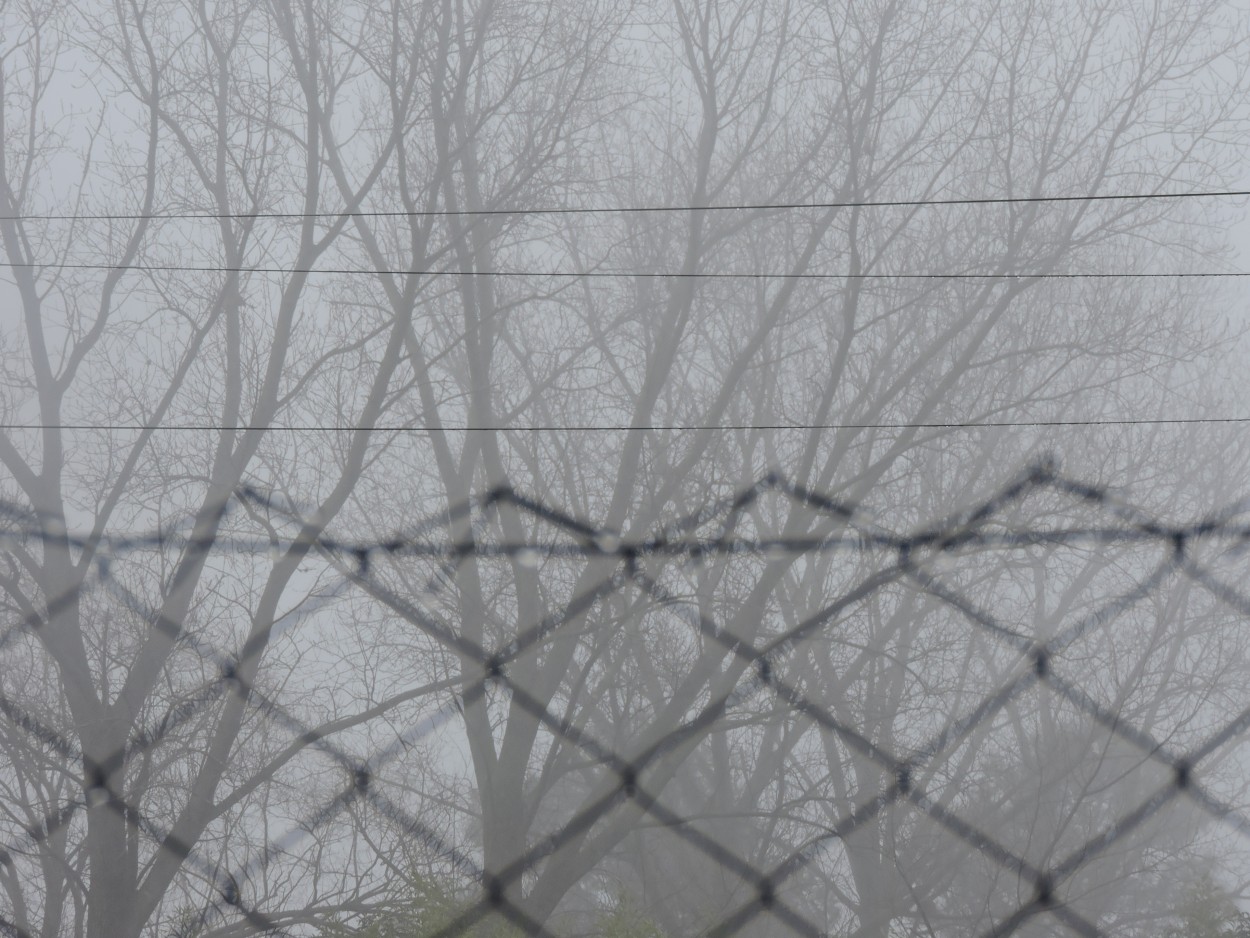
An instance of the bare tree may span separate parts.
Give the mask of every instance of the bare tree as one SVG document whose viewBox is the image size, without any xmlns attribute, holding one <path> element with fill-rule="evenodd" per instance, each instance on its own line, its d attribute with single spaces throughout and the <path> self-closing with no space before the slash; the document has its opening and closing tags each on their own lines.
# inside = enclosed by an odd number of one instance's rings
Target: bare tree
<svg viewBox="0 0 1250 938">
<path fill-rule="evenodd" d="M 308 271 L 336 245 L 350 216 L 396 152 L 397 132 L 371 152 L 355 150 L 364 178 L 341 200 L 327 195 L 325 155 L 339 146 L 323 124 L 325 115 L 359 100 L 353 83 L 364 69 L 351 36 L 329 32 L 324 11 L 312 5 L 118 5 L 113 11 L 36 6 L 6 10 L 2 236 L 21 314 L 17 353 L 7 359 L 7 416 L 40 426 L 33 432 L 7 432 L 0 444 L 7 493 L 40 518 L 49 535 L 6 552 L 4 585 L 13 650 L 46 676 L 38 696 L 5 691 L 66 743 L 51 762 L 39 742 L 9 750 L 14 789 L 5 806 L 18 842 L 4 871 L 12 927 L 24 934 L 125 935 L 166 928 L 180 901 L 199 913 L 207 898 L 246 902 L 226 872 L 262 847 L 276 817 L 305 809 L 309 792 L 342 782 L 343 767 L 289 769 L 309 752 L 273 727 L 270 697 L 290 685 L 305 650 L 277 651 L 278 632 L 324 585 L 299 573 L 319 519 L 262 568 L 212 550 L 215 540 L 256 526 L 226 517 L 233 494 L 249 480 L 299 490 L 328 519 L 343 505 L 372 454 L 372 429 L 389 407 L 400 375 L 407 321 L 352 311 L 350 328 Z M 368 889 L 368 858 L 349 854 L 343 867 L 322 843 L 277 877 L 262 877 L 270 922 L 287 925 L 362 906 Z M 99 550 L 112 530 L 181 523 L 188 525 L 137 563 L 118 563 L 94 591 L 90 575 L 108 560 Z M 414 698 L 405 694 L 333 699 L 297 709 L 323 732 L 343 732 Z M 95 124 L 49 125 L 45 109 L 68 59 L 81 60 L 100 97 L 83 103 Z M 356 427 L 324 447 L 269 432 L 327 394 L 336 400 L 332 422 Z M 81 172 L 67 194 L 41 177 L 66 165 Z M 279 207 L 300 213 L 296 221 L 263 227 L 258 216 Z M 259 270 L 278 254 L 297 272 L 270 275 Z M 66 206 L 73 217 L 37 218 L 49 204 Z M 347 368 L 353 377 L 349 394 L 333 394 Z M 67 538 L 67 524 L 88 531 L 80 543 Z M 189 435 L 162 428 L 203 426 Z"/>
<path fill-rule="evenodd" d="M 138 935 L 188 926 L 221 933 L 358 921 L 416 868 L 482 887 L 518 920 L 588 930 L 619 896 L 672 933 L 695 931 L 759 900 L 758 883 L 724 866 L 726 855 L 766 873 L 828 842 L 840 819 L 894 784 L 890 768 L 770 692 L 743 695 L 764 650 L 778 677 L 882 751 L 906 756 L 1009 679 L 1020 657 L 990 643 L 932 583 L 837 554 L 730 557 L 688 569 L 661 559 L 464 550 L 449 558 L 318 550 L 318 543 L 379 544 L 429 517 L 448 544 L 545 542 L 572 535 L 506 493 L 524 492 L 616 539 L 639 539 L 776 471 L 802 489 L 877 507 L 876 523 L 899 531 L 947 515 L 1048 443 L 1041 431 L 963 425 L 1171 415 L 1206 403 L 1225 337 L 1202 314 L 1217 295 L 1196 279 L 1058 279 L 1056 275 L 1182 271 L 1219 260 L 1220 240 L 1198 200 L 1093 198 L 1217 188 L 1234 172 L 1243 73 L 1233 11 L 1220 2 L 966 5 L 749 0 L 601 3 L 190 3 L 162 0 L 100 9 L 37 5 L 5 8 L 0 224 L 19 321 L 5 327 L 4 392 L 3 493 L 47 530 L 5 552 L 6 657 L 3 801 L 12 848 L 0 872 L 11 927 L 26 935 Z M 916 775 L 952 812 L 992 801 L 1000 835 L 1040 863 L 1116 813 L 1090 792 L 1147 762 L 1034 695 Z M 1009 914 L 1022 884 L 992 866 L 955 873 L 949 858 L 977 853 L 900 805 L 795 873 L 785 897 L 821 927 L 867 935 L 958 932 Z M 1100 644 L 1072 680 L 1117 674 L 1107 705 L 1152 733 L 1239 681 L 1216 608 L 1197 595 L 1160 595 L 1158 608 L 1134 611 L 1135 641 Z M 1039 642 L 1146 566 L 1095 552 L 1060 559 L 1039 555 L 952 573 L 960 597 L 1014 611 Z M 1078 473 L 1119 483 L 1192 470 L 1196 449 L 1132 431 L 1065 441 Z M 697 534 L 820 539 L 845 522 L 762 489 L 753 503 L 691 523 Z M 1089 918 L 1117 922 L 1127 903 L 1103 899 L 1141 858 L 1128 848 L 1089 873 Z M 151 550 L 109 558 L 109 536 L 147 527 L 165 532 Z M 1085 787 L 1020 791 L 1048 763 Z M 1154 833 L 1180 859 L 1195 835 L 1189 818 Z M 423 821 L 426 838 L 362 794 L 368 787 Z M 1212 671 L 1185 672 L 1182 649 L 1206 642 Z M 450 855 L 471 856 L 487 877 L 473 884 Z M 230 548 L 272 542 L 272 559 Z"/>
</svg>

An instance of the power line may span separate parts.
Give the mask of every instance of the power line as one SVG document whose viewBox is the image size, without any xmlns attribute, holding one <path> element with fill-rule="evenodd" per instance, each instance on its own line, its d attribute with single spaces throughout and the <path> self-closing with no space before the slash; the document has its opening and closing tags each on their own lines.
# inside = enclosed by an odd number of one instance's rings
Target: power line
<svg viewBox="0 0 1250 938">
<path fill-rule="evenodd" d="M 357 432 L 361 431 L 407 433 L 448 432 L 612 432 L 795 431 L 886 430 L 948 430 L 994 428 L 1032 428 L 1217 425 L 1250 424 L 1250 416 L 1213 418 L 1176 418 L 995 421 L 904 422 L 805 424 L 682 424 L 632 426 L 628 425 L 551 425 L 433 426 L 418 424 L 367 426 L 359 425 L 248 425 L 227 426 L 208 424 L 165 425 L 133 424 L 74 424 L 14 423 L 0 424 L 0 431 L 240 432 Z"/>
<path fill-rule="evenodd" d="M 196 266 L 134 263 L 120 264 L 61 262 L 35 263 L 0 260 L 0 265 L 15 269 L 36 269 L 204 273 L 241 273 L 307 275 L 462 277 L 474 276 L 493 277 L 582 279 L 647 279 L 712 280 L 716 279 L 837 281 L 842 280 L 961 280 L 976 281 L 1047 280 L 1248 278 L 1250 271 L 1150 272 L 1069 272 L 1047 273 L 1012 272 L 996 273 L 885 273 L 699 272 L 569 271 L 511 270 L 468 271 L 452 269 L 388 269 L 236 266 L 220 265 Z"/>
<path fill-rule="evenodd" d="M 588 207 L 565 206 L 489 209 L 468 209 L 293 212 L 225 212 L 195 211 L 160 213 L 49 214 L 27 213 L 0 216 L 0 221 L 129 221 L 179 219 L 304 219 L 308 218 L 471 217 L 681 213 L 743 211 L 789 211 L 809 209 L 916 207 L 970 205 L 998 205 L 1205 198 L 1236 198 L 1250 196 L 1250 190 L 1209 190 L 1192 192 L 1167 192 L 1049 196 L 988 197 L 980 198 L 948 198 L 723 204 L 702 206 L 686 204 Z"/>
</svg>

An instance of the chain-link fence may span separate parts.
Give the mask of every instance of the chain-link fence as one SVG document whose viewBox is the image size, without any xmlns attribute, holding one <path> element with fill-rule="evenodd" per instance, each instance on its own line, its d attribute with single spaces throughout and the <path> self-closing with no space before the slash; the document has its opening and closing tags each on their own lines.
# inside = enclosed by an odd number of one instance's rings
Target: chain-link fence
<svg viewBox="0 0 1250 938">
<path fill-rule="evenodd" d="M 706 935 L 1164 934 L 1181 927 L 1187 892 L 1211 868 L 1235 885 L 1238 836 L 1247 834 L 1238 745 L 1250 722 L 1249 598 L 1239 589 L 1250 528 L 1240 505 L 1189 523 L 1170 522 L 1041 466 L 966 512 L 908 528 L 773 476 L 641 535 L 610 531 L 504 488 L 388 539 L 353 541 L 267 493 L 237 491 L 203 537 L 203 518 L 136 536 L 81 535 L 12 504 L 3 510 L 9 577 L 40 551 L 64 551 L 82 575 L 26 610 L 12 608 L 0 648 L 4 663 L 4 931 L 13 936 L 68 934 L 100 915 L 92 828 L 114 819 L 142 877 L 169 865 L 168 885 L 127 928 L 185 935 L 302 934 L 667 934 L 680 927 Z M 302 598 L 279 616 L 234 634 L 219 621 L 169 617 L 151 599 L 177 587 L 155 569 L 167 554 L 221 564 L 217 589 L 246 591 L 250 564 L 301 563 Z M 74 680 L 106 682 L 105 707 L 122 709 L 136 662 L 120 664 L 118 617 L 165 636 L 162 710 L 135 713 L 125 745 L 106 748 L 73 711 Z M 84 641 L 98 670 L 82 677 L 41 671 L 41 646 Z M 224 758 L 238 762 L 237 775 L 201 798 L 194 768 Z M 506 765 L 517 726 L 529 734 L 519 771 Z M 58 620 L 72 608 L 79 630 L 90 607 L 88 635 L 66 636 Z M 240 727 L 221 753 L 208 745 L 226 720 Z M 465 609 L 464 577 L 495 605 Z M 559 584 L 536 603 L 521 579 Z M 324 703 L 338 693 L 357 702 L 349 711 Z"/>
</svg>

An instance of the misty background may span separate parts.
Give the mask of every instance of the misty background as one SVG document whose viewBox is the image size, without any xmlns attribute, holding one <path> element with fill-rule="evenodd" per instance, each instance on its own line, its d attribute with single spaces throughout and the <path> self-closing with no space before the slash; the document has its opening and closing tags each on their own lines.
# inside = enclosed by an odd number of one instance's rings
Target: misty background
<svg viewBox="0 0 1250 938">
<path fill-rule="evenodd" d="M 1244 594 L 1250 455 L 1247 354 L 1250 6 L 1216 0 L 817 2 L 813 0 L 426 0 L 360 3 L 319 0 L 0 0 L 0 932 L 19 938 L 306 936 L 817 936 L 1108 935 L 1201 938 L 1250 934 L 1246 729 L 1250 727 L 1250 602 Z"/>
</svg>

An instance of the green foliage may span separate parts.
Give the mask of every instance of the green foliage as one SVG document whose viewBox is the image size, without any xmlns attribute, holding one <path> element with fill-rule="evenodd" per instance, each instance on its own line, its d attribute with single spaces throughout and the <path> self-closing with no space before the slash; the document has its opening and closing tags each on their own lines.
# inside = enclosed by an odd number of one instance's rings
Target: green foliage
<svg viewBox="0 0 1250 938">
<path fill-rule="evenodd" d="M 401 895 L 384 911 L 374 913 L 351 925 L 334 925 L 322 930 L 323 938 L 423 938 L 437 933 L 475 905 L 475 897 L 467 896 L 451 884 L 429 877 L 414 875 L 404 887 Z M 522 932 L 505 919 L 495 916 L 486 916 L 460 932 L 466 938 L 521 938 Z"/>
<path fill-rule="evenodd" d="M 1227 892 L 1216 881 L 1210 871 L 1203 871 L 1195 877 L 1186 889 L 1182 900 L 1176 912 L 1177 923 L 1164 932 L 1163 938 L 1250 938 L 1250 914 L 1240 911 Z"/>
<path fill-rule="evenodd" d="M 600 918 L 594 933 L 599 938 L 665 938 L 664 934 L 655 923 L 648 918 L 625 896 L 621 894 L 612 910 Z"/>
<path fill-rule="evenodd" d="M 337 923 L 322 928 L 321 938 L 425 938 L 439 932 L 476 904 L 477 896 L 438 879 L 414 875 L 389 907 L 348 924 Z M 610 911 L 600 916 L 588 934 L 597 938 L 666 938 L 664 932 L 623 894 Z M 523 932 L 509 921 L 496 915 L 483 918 L 459 933 L 467 938 L 521 938 Z"/>
</svg>

